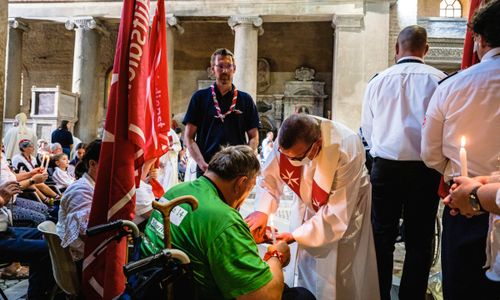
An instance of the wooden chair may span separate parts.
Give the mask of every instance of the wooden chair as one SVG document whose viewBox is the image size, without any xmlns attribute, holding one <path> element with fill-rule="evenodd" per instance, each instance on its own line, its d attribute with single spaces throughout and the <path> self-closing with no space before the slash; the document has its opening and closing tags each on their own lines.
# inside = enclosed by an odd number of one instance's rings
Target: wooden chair
<svg viewBox="0 0 500 300">
<path fill-rule="evenodd" d="M 69 248 L 63 248 L 61 245 L 61 241 L 59 237 L 56 233 L 56 225 L 51 221 L 46 221 L 38 225 L 38 230 L 43 233 L 48 245 L 52 266 L 54 278 L 59 288 L 72 299 L 77 299 L 80 292 L 80 281 L 78 275 L 76 266 L 72 259 Z"/>
</svg>

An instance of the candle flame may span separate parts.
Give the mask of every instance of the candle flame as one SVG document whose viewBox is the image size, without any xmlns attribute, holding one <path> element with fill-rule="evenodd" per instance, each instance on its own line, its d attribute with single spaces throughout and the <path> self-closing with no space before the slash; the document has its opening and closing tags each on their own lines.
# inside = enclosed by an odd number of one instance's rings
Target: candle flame
<svg viewBox="0 0 500 300">
<path fill-rule="evenodd" d="M 461 139 L 461 147 L 465 147 L 466 141 L 466 140 L 465 136 L 462 136 Z"/>
</svg>

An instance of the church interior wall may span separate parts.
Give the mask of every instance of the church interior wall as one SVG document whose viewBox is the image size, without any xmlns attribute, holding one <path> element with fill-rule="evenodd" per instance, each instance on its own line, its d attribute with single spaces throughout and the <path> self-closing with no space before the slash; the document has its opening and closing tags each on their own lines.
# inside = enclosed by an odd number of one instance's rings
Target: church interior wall
<svg viewBox="0 0 500 300">
<path fill-rule="evenodd" d="M 418 17 L 439 17 L 440 13 L 440 4 L 441 0 L 418 0 L 418 12 L 417 10 Z M 460 17 L 466 18 L 468 17 L 470 5 L 470 0 L 455 0 L 459 1 L 462 7 L 462 16 Z M 448 0 L 449 3 L 453 2 L 453 0 Z"/>
<path fill-rule="evenodd" d="M 43 87 L 54 87 L 58 85 L 65 90 L 71 91 L 72 85 L 72 72 L 74 41 L 74 32 L 66 30 L 63 24 L 59 23 L 37 22 L 29 22 L 28 25 L 30 29 L 23 34 L 23 87 L 22 91 L 23 97 L 23 104 L 20 110 L 29 115 L 31 102 L 31 90 L 32 86 Z"/>
<path fill-rule="evenodd" d="M 283 94 L 286 81 L 295 80 L 295 70 L 303 66 L 315 69 L 317 74 L 315 80 L 325 82 L 325 94 L 329 95 L 328 102 L 331 98 L 332 88 L 333 30 L 330 22 L 308 22 L 286 23 L 263 23 L 264 34 L 258 39 L 258 57 L 267 59 L 270 65 L 271 77 L 271 84 L 267 90 L 259 93 L 267 95 L 274 94 Z M 230 28 L 225 21 L 217 23 L 186 21 L 181 24 L 185 30 L 183 35 L 176 34 L 174 42 L 174 81 L 172 107 L 171 111 L 175 114 L 185 111 L 192 94 L 197 88 L 197 80 L 208 80 L 206 69 L 210 67 L 210 55 L 217 48 L 224 47 L 234 50 L 234 37 Z M 237 68 L 238 73 L 238 62 L 236 62 Z"/>
<path fill-rule="evenodd" d="M 32 86 L 43 87 L 54 87 L 58 84 L 63 90 L 72 91 L 72 79 L 74 44 L 75 32 L 66 29 L 63 23 L 47 22 L 29 22 L 30 30 L 24 33 L 23 38 L 23 103 L 21 110 L 29 115 L 31 107 L 31 90 Z M 101 34 L 97 54 L 97 68 L 94 75 L 98 77 L 97 85 L 99 105 L 96 116 L 80 116 L 81 119 L 101 123 L 105 116 L 106 80 L 106 72 L 112 67 L 113 63 L 118 26 L 117 24 L 110 24 L 106 26 L 110 34 L 107 36 Z M 79 105 L 86 105 L 83 102 Z"/>
</svg>

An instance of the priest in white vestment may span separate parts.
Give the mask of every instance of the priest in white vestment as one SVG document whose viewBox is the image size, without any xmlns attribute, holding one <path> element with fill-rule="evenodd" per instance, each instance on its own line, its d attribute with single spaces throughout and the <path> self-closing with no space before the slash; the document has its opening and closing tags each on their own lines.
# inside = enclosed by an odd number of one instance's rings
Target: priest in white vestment
<svg viewBox="0 0 500 300">
<path fill-rule="evenodd" d="M 6 158 L 10 160 L 15 155 L 20 153 L 19 144 L 22 140 L 27 140 L 32 141 L 33 145 L 37 145 L 37 137 L 33 129 L 26 126 L 27 118 L 26 114 L 20 113 L 15 116 L 17 126 L 9 129 L 5 135 L 3 139 L 3 144 L 5 148 L 5 152 Z M 37 149 L 35 147 L 35 154 Z"/>
<path fill-rule="evenodd" d="M 245 218 L 257 242 L 262 240 L 269 215 L 276 212 L 286 183 L 298 198 L 294 201 L 290 218 L 290 232 L 280 232 L 276 237 L 293 244 L 292 259 L 285 276 L 285 282 L 289 285 L 305 287 L 309 290 L 320 300 L 366 300 L 379 300 L 379 292 L 375 253 L 370 217 L 371 207 L 371 187 L 365 165 L 365 151 L 359 136 L 354 132 L 342 124 L 325 119 L 302 114 L 288 117 L 283 123 L 273 150 L 266 161 L 259 180 L 255 207 L 256 211 Z"/>
<path fill-rule="evenodd" d="M 169 148 L 168 152 L 163 155 L 160 159 L 160 165 L 161 167 L 159 176 L 160 182 L 164 189 L 166 191 L 178 183 L 178 155 L 182 147 L 178 135 L 171 128 L 168 134 L 169 144 Z"/>
</svg>

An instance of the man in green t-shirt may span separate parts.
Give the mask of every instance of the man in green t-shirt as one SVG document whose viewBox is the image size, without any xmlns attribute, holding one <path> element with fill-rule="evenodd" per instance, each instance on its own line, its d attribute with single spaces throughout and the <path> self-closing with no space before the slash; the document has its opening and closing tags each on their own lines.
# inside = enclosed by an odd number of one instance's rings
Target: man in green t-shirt
<svg viewBox="0 0 500 300">
<path fill-rule="evenodd" d="M 282 268 L 288 264 L 290 257 L 289 247 L 285 242 L 279 242 L 270 246 L 263 260 L 259 255 L 257 247 L 247 225 L 237 211 L 254 186 L 260 167 L 258 159 L 253 150 L 245 145 L 225 147 L 212 158 L 204 175 L 196 180 L 174 186 L 164 196 L 163 201 L 185 195 L 194 195 L 199 201 L 198 209 L 192 211 L 190 205 L 184 204 L 174 208 L 171 214 L 171 238 L 172 246 L 185 252 L 190 257 L 198 298 L 206 299 L 280 299 L 287 294 L 294 294 L 293 298 L 302 293 L 309 295 L 307 291 L 292 291 L 284 286 Z M 142 248 L 144 254 L 149 256 L 164 248 L 162 219 L 159 212 L 155 211 L 149 220 Z"/>
</svg>

